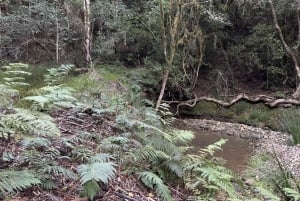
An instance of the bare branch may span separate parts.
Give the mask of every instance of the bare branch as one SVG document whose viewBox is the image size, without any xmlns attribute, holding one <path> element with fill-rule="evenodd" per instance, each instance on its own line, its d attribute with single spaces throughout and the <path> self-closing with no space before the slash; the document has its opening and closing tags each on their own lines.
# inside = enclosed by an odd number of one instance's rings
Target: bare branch
<svg viewBox="0 0 300 201">
<path fill-rule="evenodd" d="M 201 101 L 212 102 L 218 105 L 225 107 L 230 107 L 237 103 L 238 102 L 243 100 L 252 103 L 256 104 L 257 103 L 263 103 L 269 107 L 272 108 L 282 106 L 286 107 L 292 105 L 300 105 L 300 101 L 296 99 L 292 98 L 286 98 L 278 99 L 274 97 L 264 95 L 260 95 L 252 97 L 248 96 L 245 94 L 240 94 L 231 100 L 227 101 L 226 101 L 218 99 L 205 96 L 199 97 L 195 96 L 195 98 L 190 100 L 184 101 L 164 101 L 165 103 L 172 104 L 178 104 L 177 107 L 176 116 L 177 114 L 178 116 L 180 107 L 184 106 L 193 107 L 199 102 Z"/>
</svg>

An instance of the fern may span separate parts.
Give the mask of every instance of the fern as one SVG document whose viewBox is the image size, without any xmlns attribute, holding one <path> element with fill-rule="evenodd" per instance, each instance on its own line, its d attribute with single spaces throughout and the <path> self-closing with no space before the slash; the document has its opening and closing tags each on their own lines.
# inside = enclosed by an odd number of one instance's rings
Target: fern
<svg viewBox="0 0 300 201">
<path fill-rule="evenodd" d="M 37 171 L 42 174 L 48 174 L 56 176 L 60 176 L 64 178 L 72 179 L 76 179 L 77 178 L 75 173 L 74 172 L 59 165 L 55 162 L 51 162 L 53 163 L 45 164 L 38 169 Z"/>
<path fill-rule="evenodd" d="M 48 147 L 51 143 L 48 139 L 40 137 L 36 137 L 32 138 L 33 137 L 29 137 L 25 138 L 22 142 L 22 147 L 26 149 L 32 147 L 38 147 L 36 148 L 43 147 Z"/>
<path fill-rule="evenodd" d="M 3 78 L 4 82 L 4 84 L 13 88 L 19 87 L 22 86 L 29 86 L 29 84 L 23 81 L 25 80 L 24 76 L 29 75 L 31 75 L 31 73 L 27 72 L 28 66 L 27 64 L 19 63 L 12 63 L 10 64 L 1 68 L 5 70 L 4 74 L 5 73 L 8 77 Z"/>
<path fill-rule="evenodd" d="M 300 192 L 290 188 L 285 188 L 283 189 L 287 196 L 294 199 L 295 201 L 300 200 Z"/>
<path fill-rule="evenodd" d="M 144 172 L 142 172 L 139 177 L 144 184 L 148 187 L 155 190 L 156 194 L 160 197 L 161 197 L 163 201 L 173 201 L 170 190 L 168 188 L 163 182 L 161 178 L 152 172 L 146 171 Z"/>
<path fill-rule="evenodd" d="M 141 149 L 136 150 L 133 154 L 137 161 L 138 160 L 150 161 L 165 160 L 169 160 L 172 158 L 169 155 L 162 151 L 158 150 L 151 146 L 147 145 Z"/>
<path fill-rule="evenodd" d="M 279 200 L 281 199 L 276 196 L 270 191 L 260 186 L 258 187 L 256 187 L 260 194 L 264 196 L 266 200 L 267 199 L 271 201 L 281 201 Z"/>
<path fill-rule="evenodd" d="M 110 162 L 95 162 L 88 164 L 84 165 L 80 165 L 78 168 L 78 172 L 80 173 L 81 179 L 81 183 L 83 184 L 91 180 L 101 181 L 105 183 L 109 183 L 108 182 L 113 176 L 114 178 L 115 172 L 114 163 Z"/>
<path fill-rule="evenodd" d="M 53 108 L 57 109 L 62 108 L 71 108 L 75 106 L 74 103 L 78 102 L 78 100 L 72 95 L 73 89 L 68 87 L 60 86 L 45 86 L 33 92 L 36 94 L 32 96 L 28 96 L 22 99 L 29 101 L 33 103 L 33 107 L 38 110 L 49 109 L 53 109 Z"/>
<path fill-rule="evenodd" d="M 24 190 L 28 188 L 34 186 L 32 185 L 37 185 L 41 183 L 41 181 L 35 176 L 30 172 L 26 170 L 21 171 L 17 171 L 7 170 L 5 171 L 0 171 L 0 191 L 2 194 L 7 193 L 12 193 L 18 191 Z"/>
<path fill-rule="evenodd" d="M 115 176 L 116 169 L 114 168 L 115 164 L 109 161 L 111 157 L 107 154 L 96 154 L 95 156 L 91 157 L 89 162 L 90 163 L 86 164 L 79 165 L 77 169 L 80 175 L 80 181 L 83 186 L 85 191 L 90 198 L 90 199 L 94 199 L 93 198 L 100 189 L 100 187 L 97 182 L 102 182 L 106 184 Z"/>
<path fill-rule="evenodd" d="M 0 84 L 0 107 L 12 105 L 13 104 L 15 100 L 19 99 L 19 91 L 11 87 L 4 84 Z"/>
<path fill-rule="evenodd" d="M 214 153 L 219 150 L 222 150 L 222 145 L 224 145 L 227 141 L 227 139 L 220 139 L 220 140 L 214 143 L 209 145 L 205 148 L 199 150 L 199 153 L 200 157 L 204 158 L 205 157 L 208 155 L 211 156 L 213 156 Z"/>
<path fill-rule="evenodd" d="M 45 75 L 44 76 L 44 82 L 49 86 L 54 86 L 60 84 L 62 82 L 66 75 L 68 75 L 70 71 L 74 68 L 74 65 L 68 64 L 64 65 L 61 65 L 61 66 L 57 68 L 53 68 L 47 69 L 48 73 Z"/>
<path fill-rule="evenodd" d="M 1 121 L 5 126 L 10 127 L 15 130 L 18 131 L 23 132 L 27 134 L 31 134 L 43 136 L 54 137 L 60 136 L 60 132 L 53 120 L 50 116 L 39 112 L 34 112 L 29 110 L 18 108 L 14 108 L 15 113 L 9 114 L 2 116 Z"/>
</svg>

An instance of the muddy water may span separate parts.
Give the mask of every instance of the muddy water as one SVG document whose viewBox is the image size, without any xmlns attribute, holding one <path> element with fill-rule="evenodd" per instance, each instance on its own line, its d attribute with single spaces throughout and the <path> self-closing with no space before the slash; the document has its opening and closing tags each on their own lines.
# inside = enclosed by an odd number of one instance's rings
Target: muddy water
<svg viewBox="0 0 300 201">
<path fill-rule="evenodd" d="M 225 167 L 229 168 L 238 173 L 242 171 L 244 168 L 252 153 L 253 149 L 248 140 L 242 139 L 240 137 L 224 135 L 213 132 L 194 129 L 188 128 L 180 128 L 194 131 L 195 137 L 196 138 L 192 141 L 191 145 L 194 146 L 193 153 L 195 154 L 200 149 L 221 139 L 221 138 L 229 140 L 222 146 L 223 150 L 221 151 L 217 151 L 215 155 L 216 156 L 222 158 L 226 161 L 224 165 L 225 165 Z"/>
</svg>

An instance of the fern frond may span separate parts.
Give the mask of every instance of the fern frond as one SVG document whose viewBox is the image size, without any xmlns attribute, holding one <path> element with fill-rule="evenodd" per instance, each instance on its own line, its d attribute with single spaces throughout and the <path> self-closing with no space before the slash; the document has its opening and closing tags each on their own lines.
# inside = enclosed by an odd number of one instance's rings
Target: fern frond
<svg viewBox="0 0 300 201">
<path fill-rule="evenodd" d="M 89 161 L 93 163 L 94 162 L 98 162 L 102 163 L 110 161 L 112 159 L 113 159 L 111 155 L 109 154 L 103 153 L 99 153 L 95 155 L 90 158 Z"/>
<path fill-rule="evenodd" d="M 178 162 L 179 161 L 175 161 L 171 160 L 172 161 L 167 161 L 162 164 L 173 173 L 180 178 L 182 178 L 184 173 L 184 169 L 183 168 Z"/>
<path fill-rule="evenodd" d="M 88 196 L 90 200 L 93 200 L 94 197 L 100 189 L 100 187 L 98 183 L 96 182 L 98 181 L 92 180 L 89 181 L 83 184 L 83 187 L 85 192 L 87 196 L 87 198 Z"/>
<path fill-rule="evenodd" d="M 33 134 L 43 136 L 51 137 L 60 136 L 60 132 L 53 120 L 50 116 L 39 112 L 34 112 L 29 110 L 17 108 L 15 108 L 15 113 L 2 116 L 1 121 L 6 125 L 18 131 L 24 132 L 28 134 Z"/>
<path fill-rule="evenodd" d="M 80 174 L 81 179 L 80 180 L 82 184 L 92 180 L 101 181 L 104 183 L 108 183 L 109 180 L 114 177 L 116 171 L 114 165 L 115 167 L 115 164 L 111 162 L 93 162 L 95 163 L 85 164 L 78 166 L 78 171 Z"/>
<path fill-rule="evenodd" d="M 6 77 L 2 79 L 5 81 L 4 84 L 13 88 L 16 87 L 25 86 L 29 86 L 29 84 L 23 81 L 25 80 L 24 76 L 29 75 L 31 75 L 32 74 L 28 72 L 25 70 L 29 67 L 28 66 L 27 64 L 17 63 L 12 63 L 10 64 L 1 68 L 7 70 L 3 73 L 10 77 Z"/>
<path fill-rule="evenodd" d="M 281 201 L 279 200 L 281 199 L 276 196 L 270 191 L 260 186 L 255 188 L 259 191 L 259 193 L 265 197 L 265 199 L 267 199 L 271 201 Z"/>
<path fill-rule="evenodd" d="M 234 177 L 232 173 L 230 174 L 228 174 L 228 172 L 222 170 L 226 170 L 225 169 L 212 166 L 213 167 L 203 167 L 199 168 L 199 170 L 201 173 L 201 177 L 206 180 L 208 184 L 213 184 L 210 186 L 215 187 L 217 187 L 217 189 L 221 189 L 228 193 L 229 195 L 233 195 L 235 192 L 235 190 L 233 184 L 232 185 L 231 181 Z"/>
<path fill-rule="evenodd" d="M 173 199 L 171 195 L 171 193 L 167 186 L 165 185 L 160 177 L 153 173 L 148 171 L 144 171 L 146 172 L 142 172 L 139 177 L 144 184 L 148 187 L 155 190 L 156 194 L 160 197 L 161 197 L 163 201 L 173 201 Z"/>
<path fill-rule="evenodd" d="M 293 198 L 295 200 L 300 200 L 300 192 L 297 191 L 293 189 L 289 188 L 285 188 L 283 189 L 287 196 Z"/>
<path fill-rule="evenodd" d="M 46 147 L 50 145 L 51 143 L 48 139 L 40 137 L 33 137 L 35 138 L 30 137 L 26 137 L 22 142 L 22 146 L 26 149 L 32 147 Z"/>
<path fill-rule="evenodd" d="M 28 171 L 24 170 L 25 171 L 16 171 L 8 170 L 6 171 L 0 171 L 0 192 L 3 193 L 12 193 L 17 191 L 26 190 L 24 189 L 34 186 L 32 185 L 37 185 L 41 183 L 42 182 L 33 175 L 33 174 Z"/>
<path fill-rule="evenodd" d="M 114 177 L 116 171 L 114 162 L 109 162 L 110 158 L 112 157 L 108 154 L 100 153 L 90 158 L 89 163 L 90 164 L 83 164 L 78 166 L 78 171 L 80 175 L 80 180 L 82 184 L 86 184 L 85 183 L 93 180 L 97 181 L 101 181 L 104 183 L 108 183 L 109 180 Z"/>
<path fill-rule="evenodd" d="M 225 139 L 220 139 L 220 140 L 214 143 L 209 145 L 205 148 L 199 150 L 199 154 L 202 158 L 203 157 L 207 156 L 208 153 L 212 157 L 214 153 L 219 150 L 222 150 L 222 145 L 223 145 L 229 140 Z"/>
<path fill-rule="evenodd" d="M 76 174 L 72 171 L 63 167 L 58 165 L 57 163 L 52 163 L 54 164 L 49 164 L 43 165 L 39 170 L 38 168 L 38 172 L 43 173 L 47 173 L 51 175 L 63 177 L 64 178 L 75 179 L 77 178 Z"/>
<path fill-rule="evenodd" d="M 37 108 L 38 109 L 42 109 L 54 107 L 57 108 L 65 108 L 74 107 L 74 103 L 79 101 L 72 95 L 73 90 L 72 88 L 61 86 L 46 86 L 41 88 L 38 90 L 34 90 L 36 95 L 24 97 L 23 100 L 26 100 L 32 102 Z"/>
<path fill-rule="evenodd" d="M 13 104 L 13 100 L 17 98 L 18 100 L 19 96 L 19 91 L 15 89 L 14 89 L 11 87 L 4 84 L 0 84 L 0 106 L 7 106 L 11 104 L 12 102 Z"/>
<path fill-rule="evenodd" d="M 69 74 L 69 73 L 74 67 L 75 66 L 71 64 L 67 64 L 65 65 L 61 65 L 61 66 L 57 68 L 53 68 L 47 69 L 48 73 L 45 75 L 44 76 L 44 82 L 47 84 L 45 85 L 51 86 L 55 85 L 60 84 L 65 76 Z"/>
<path fill-rule="evenodd" d="M 146 161 L 156 161 L 161 160 L 165 161 L 167 160 L 171 160 L 171 156 L 170 156 L 164 152 L 156 149 L 154 147 L 147 145 L 142 148 L 135 151 L 134 151 L 133 155 L 135 159 L 136 158 L 137 161 L 145 160 Z"/>
<path fill-rule="evenodd" d="M 175 143 L 187 143 L 191 142 L 194 138 L 195 137 L 193 132 L 188 130 L 177 130 L 177 129 L 173 131 L 173 137 L 172 141 Z"/>
</svg>

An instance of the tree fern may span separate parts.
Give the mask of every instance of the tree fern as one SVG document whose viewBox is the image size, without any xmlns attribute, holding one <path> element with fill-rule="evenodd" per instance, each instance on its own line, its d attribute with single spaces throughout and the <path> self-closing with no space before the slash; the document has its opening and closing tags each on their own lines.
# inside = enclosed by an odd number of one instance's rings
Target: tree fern
<svg viewBox="0 0 300 201">
<path fill-rule="evenodd" d="M 34 185 L 37 185 L 41 183 L 39 179 L 34 175 L 30 172 L 26 170 L 21 171 L 3 170 L 5 171 L 0 171 L 0 193 L 4 194 L 5 193 L 12 193 L 16 191 L 20 191 L 30 187 Z"/>
<path fill-rule="evenodd" d="M 173 201 L 170 190 L 169 189 L 163 182 L 161 178 L 152 172 L 146 171 L 144 172 L 142 172 L 139 177 L 140 177 L 141 181 L 148 187 L 155 190 L 156 194 L 160 197 L 161 197 L 163 201 Z"/>
</svg>

